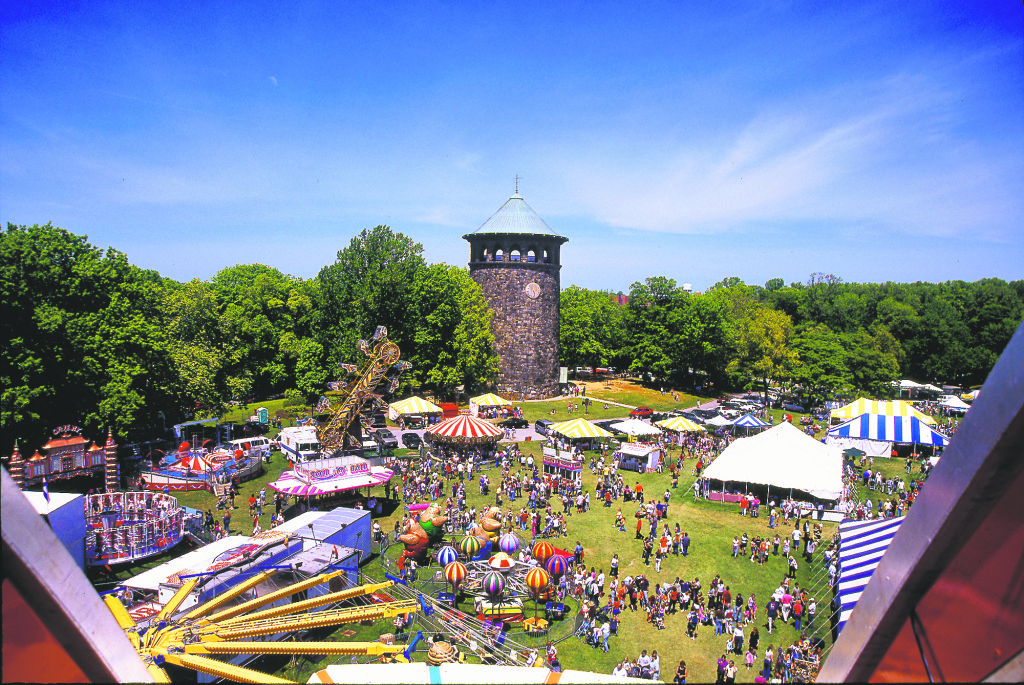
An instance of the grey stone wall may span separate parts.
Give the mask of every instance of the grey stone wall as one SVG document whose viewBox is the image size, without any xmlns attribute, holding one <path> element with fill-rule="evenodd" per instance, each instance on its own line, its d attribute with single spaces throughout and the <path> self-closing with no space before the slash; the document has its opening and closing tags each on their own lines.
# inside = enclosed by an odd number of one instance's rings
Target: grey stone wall
<svg viewBox="0 0 1024 685">
<path fill-rule="evenodd" d="M 499 363 L 497 393 L 511 399 L 552 397 L 558 393 L 560 298 L 559 264 L 470 262 L 470 274 L 480 286 L 493 312 L 492 326 Z M 528 296 L 526 290 L 531 281 L 540 285 L 540 293 L 535 299 Z"/>
</svg>

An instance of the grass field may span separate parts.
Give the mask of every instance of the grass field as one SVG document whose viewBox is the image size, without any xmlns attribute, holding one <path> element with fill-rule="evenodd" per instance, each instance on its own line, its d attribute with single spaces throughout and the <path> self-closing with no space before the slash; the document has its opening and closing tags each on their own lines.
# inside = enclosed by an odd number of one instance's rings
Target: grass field
<svg viewBox="0 0 1024 685">
<path fill-rule="evenodd" d="M 611 555 L 620 554 L 620 577 L 645 572 L 652 583 L 699 576 L 705 588 L 718 573 L 734 593 L 756 594 L 759 612 L 756 624 L 761 633 L 761 643 L 754 670 L 741 667 L 736 682 L 752 682 L 766 645 L 790 644 L 798 635 L 791 626 L 778 625 L 775 635 L 768 635 L 763 606 L 787 571 L 781 556 L 772 556 L 765 567 L 731 556 L 731 538 L 745 532 L 751 537 L 769 534 L 767 512 L 757 519 L 739 516 L 737 506 L 695 500 L 685 492 L 693 482 L 691 462 L 687 462 L 677 489 L 671 491 L 668 525 L 679 523 L 692 539 L 689 557 L 668 556 L 658 574 L 641 562 L 641 541 L 635 539 L 634 504 L 614 503 L 609 509 L 594 501 L 592 511 L 569 518 L 569 536 L 555 545 L 571 550 L 579 540 L 584 547 L 586 564 L 608 572 Z M 725 637 L 714 637 L 712 628 L 701 626 L 696 642 L 685 638 L 685 618 L 680 614 L 666 617 L 666 630 L 658 630 L 646 622 L 646 614 L 625 610 L 618 635 L 611 638 L 608 655 L 572 637 L 558 645 L 563 667 L 609 673 L 621 658 L 636 658 L 642 649 L 659 651 L 663 680 L 670 681 L 680 659 L 688 663 L 691 683 L 714 680 L 716 659 L 724 652 Z M 587 418 L 626 416 L 628 409 L 612 405 L 608 410 L 600 409 L 600 401 L 606 399 L 630 405 L 646 405 L 659 410 L 696 405 L 698 398 L 681 395 L 677 404 L 672 396 L 621 381 L 606 391 L 602 385 L 587 383 L 588 395 L 596 401 Z M 242 484 L 232 522 L 232 531 L 249 533 L 253 521 L 246 516 L 246 498 L 277 477 L 287 465 L 280 453 L 275 453 L 262 478 Z M 565 398 L 548 402 L 529 402 L 521 404 L 527 419 L 548 418 L 559 421 L 568 418 Z M 624 473 L 626 484 L 641 483 L 648 498 L 659 497 L 670 485 L 670 475 Z M 302 680 L 334 659 L 329 658 L 317 664 L 291 664 L 277 674 Z M 184 505 L 205 510 L 215 507 L 215 498 L 207 492 L 178 495 Z M 390 622 L 368 627 L 357 627 L 358 637 L 340 638 L 341 630 L 334 632 L 335 639 L 366 639 L 391 630 Z M 902 460 L 875 459 L 875 465 L 885 474 L 904 475 Z M 469 506 L 493 505 L 493 497 L 483 498 L 474 482 L 467 487 Z M 280 401 L 239 408 L 226 418 L 243 421 L 256 406 L 267 406 L 272 416 Z M 802 587 L 809 587 L 811 574 L 819 572 L 817 565 L 810 569 L 801 557 L 797 580 Z M 390 531 L 404 510 L 400 507 L 379 519 L 384 531 Z M 618 532 L 613 521 L 620 505 L 627 519 L 627 532 Z M 819 596 L 819 625 L 827 623 L 828 596 Z M 597 477 L 584 468 L 583 483 L 593 497 Z M 522 452 L 540 457 L 541 443 L 519 443 Z M 371 576 L 380 577 L 378 562 L 372 561 L 363 569 Z M 829 540 L 837 524 L 826 524 L 823 540 Z M 489 471 L 492 484 L 501 479 L 498 470 Z M 779 528 L 780 535 L 791 533 L 793 524 Z M 262 528 L 270 526 L 267 512 L 260 521 Z M 378 486 L 372 493 L 381 497 L 384 490 Z M 396 545 L 389 554 L 398 554 L 402 546 Z M 773 411 L 778 423 L 783 412 Z M 124 577 L 126 571 L 105 580 Z M 548 413 L 553 406 L 556 410 L 555 417 Z M 739 666 L 742 657 L 732 656 Z M 516 500 L 515 509 L 526 501 Z"/>
</svg>

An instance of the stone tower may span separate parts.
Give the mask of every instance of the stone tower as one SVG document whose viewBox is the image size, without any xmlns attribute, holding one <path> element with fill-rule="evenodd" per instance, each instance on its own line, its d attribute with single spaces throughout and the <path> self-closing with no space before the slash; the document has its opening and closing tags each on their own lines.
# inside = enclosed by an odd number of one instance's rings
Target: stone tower
<svg viewBox="0 0 1024 685">
<path fill-rule="evenodd" d="M 479 284 L 494 315 L 491 326 L 499 361 L 497 391 L 508 398 L 521 399 L 549 397 L 558 394 L 559 343 L 560 246 L 569 239 L 556 234 L 517 192 L 475 232 L 463 236 L 471 245 L 469 268 L 471 277 Z"/>
</svg>

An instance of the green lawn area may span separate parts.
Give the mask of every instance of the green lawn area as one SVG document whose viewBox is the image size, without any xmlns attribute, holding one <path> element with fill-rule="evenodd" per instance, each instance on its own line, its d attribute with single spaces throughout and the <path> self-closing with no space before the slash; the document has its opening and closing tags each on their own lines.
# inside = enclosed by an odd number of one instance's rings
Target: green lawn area
<svg viewBox="0 0 1024 685">
<path fill-rule="evenodd" d="M 556 545 L 571 551 L 578 539 L 585 548 L 587 565 L 608 571 L 611 555 L 620 554 L 620 576 L 645 572 L 652 583 L 699 576 L 705 589 L 716 574 L 722 574 L 733 593 L 756 594 L 760 612 L 756 623 L 762 635 L 757 665 L 766 645 L 788 644 L 798 636 L 792 626 L 780 625 L 774 635 L 768 635 L 763 610 L 765 602 L 787 571 L 781 557 L 770 556 L 769 564 L 762 568 L 744 558 L 734 560 L 731 556 L 731 539 L 745 531 L 750 537 L 769 534 L 767 512 L 757 519 L 740 517 L 737 506 L 698 501 L 685 494 L 692 482 L 692 462 L 687 462 L 677 489 L 672 491 L 667 521 L 673 528 L 677 521 L 693 540 L 688 558 L 669 556 L 658 575 L 653 564 L 645 569 L 641 559 L 641 542 L 635 539 L 634 504 L 621 507 L 627 518 L 627 532 L 618 532 L 613 524 L 620 502 L 607 509 L 597 504 L 590 512 L 569 518 L 569 536 Z M 724 651 L 725 637 L 714 637 L 712 628 L 701 626 L 696 641 L 686 640 L 683 615 L 667 616 L 667 629 L 659 631 L 646 622 L 646 614 L 626 609 L 618 635 L 610 640 L 611 650 L 607 655 L 572 637 L 558 645 L 563 667 L 609 673 L 621 658 L 636 658 L 641 649 L 657 650 L 661 658 L 663 681 L 669 681 L 680 659 L 688 663 L 691 683 L 713 681 L 716 660 Z M 588 384 L 588 394 L 598 403 L 602 398 L 663 409 L 696 405 L 697 398 L 683 395 L 677 405 L 671 397 L 633 384 L 623 392 L 603 395 L 596 384 Z M 246 515 L 246 498 L 287 468 L 282 455 L 275 452 L 264 476 L 242 485 L 232 523 L 233 531 L 249 533 L 252 522 Z M 538 418 L 566 419 L 565 398 L 549 402 L 523 402 L 524 415 L 532 421 Z M 642 483 L 647 497 L 659 497 L 670 485 L 670 475 L 625 473 L 626 484 Z M 330 657 L 318 663 L 293 665 L 277 673 L 302 680 L 338 658 Z M 370 639 L 393 628 L 389 620 L 370 626 L 350 626 L 359 632 L 356 638 L 343 638 L 337 630 L 330 639 Z M 183 505 L 204 509 L 215 507 L 215 499 L 207 492 L 179 495 Z M 494 504 L 493 495 L 484 499 L 475 483 L 467 487 L 469 505 L 478 508 Z M 797 579 L 802 587 L 809 587 L 812 573 L 819 572 L 820 551 L 816 565 L 810 569 L 801 557 Z M 903 474 L 903 460 L 875 459 L 875 465 L 885 473 Z M 596 406 L 587 418 L 624 416 L 629 410 L 612 406 L 607 412 Z M 401 506 L 379 520 L 384 530 L 391 531 L 404 510 Z M 826 625 L 829 595 L 819 597 L 819 625 Z M 522 442 L 520 449 L 539 458 L 540 442 Z M 593 495 L 597 477 L 584 468 L 584 485 Z M 371 577 L 381 577 L 380 565 L 373 560 L 362 569 Z M 737 682 L 752 682 L 756 672 L 741 666 Z M 274 412 L 272 401 L 237 410 L 243 420 L 255 406 L 266 406 Z M 826 524 L 823 539 L 829 540 L 837 524 Z M 501 478 L 499 470 L 488 471 L 493 484 Z M 782 536 L 793 531 L 791 525 L 778 529 Z M 401 544 L 393 546 L 388 554 L 400 554 Z M 267 528 L 270 516 L 265 513 L 260 525 Z M 784 412 L 772 410 L 777 423 Z M 377 487 L 372 494 L 382 497 L 384 489 Z M 545 413 L 555 406 L 556 416 Z M 516 500 L 516 509 L 526 501 Z"/>
<path fill-rule="evenodd" d="M 683 495 L 693 480 L 688 464 L 678 488 L 672 492 L 668 522 L 672 527 L 678 521 L 693 541 L 688 558 L 670 556 L 663 564 L 660 574 L 654 572 L 654 565 L 644 567 L 641 557 L 641 542 L 635 539 L 634 504 L 622 506 L 627 518 L 627 532 L 618 532 L 614 525 L 615 514 L 621 502 L 609 508 L 598 506 L 584 514 L 569 518 L 569 536 L 556 545 L 571 551 L 578 539 L 584 546 L 586 564 L 608 572 L 611 555 L 618 553 L 621 561 L 620 576 L 645 572 L 652 583 L 699 576 L 705 588 L 715 575 L 721 573 L 734 594 L 739 591 L 746 597 L 755 592 L 761 608 L 787 571 L 780 557 L 773 557 L 765 567 L 760 567 L 746 559 L 731 559 L 732 537 L 746 531 L 751 538 L 768 533 L 766 514 L 757 519 L 740 517 L 737 506 L 694 501 L 692 495 Z M 658 630 L 646 622 L 646 615 L 641 612 L 631 613 L 626 609 L 618 635 L 610 640 L 611 650 L 608 654 L 592 649 L 577 639 L 568 639 L 558 646 L 564 668 L 610 672 L 616 663 L 624 657 L 636 658 L 642 649 L 657 650 L 662 660 L 662 679 L 668 681 L 680 658 L 687 661 L 692 683 L 714 680 L 715 662 L 723 651 L 725 638 L 713 636 L 713 628 L 701 627 L 696 641 L 680 639 L 685 633 L 684 616 L 678 615 L 666 617 L 667 630 Z M 642 483 L 646 496 L 660 496 L 670 485 L 669 474 L 630 474 L 625 478 L 628 484 Z M 797 639 L 793 627 L 782 625 L 773 636 L 768 635 L 762 610 L 757 624 L 762 633 L 761 654 L 767 644 L 777 645 Z M 475 484 L 467 488 L 469 506 L 493 505 L 493 497 L 483 498 Z M 797 577 L 802 586 L 808 586 L 811 571 L 802 561 Z M 584 483 L 593 495 L 597 477 L 584 468 Z M 539 443 L 520 443 L 523 452 L 538 455 Z M 755 674 L 742 667 L 737 682 L 752 682 Z M 391 530 L 400 511 L 380 521 L 385 530 Z M 827 524 L 823 539 L 829 539 L 837 524 Z M 492 484 L 501 474 L 494 469 L 490 473 Z M 777 529 L 783 534 L 791 533 L 792 527 Z"/>
</svg>

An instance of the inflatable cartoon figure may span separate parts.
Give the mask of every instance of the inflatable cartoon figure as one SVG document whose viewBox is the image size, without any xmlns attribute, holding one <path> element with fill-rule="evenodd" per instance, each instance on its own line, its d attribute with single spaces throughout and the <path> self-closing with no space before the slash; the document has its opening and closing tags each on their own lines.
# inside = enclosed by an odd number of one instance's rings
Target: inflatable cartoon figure
<svg viewBox="0 0 1024 685">
<path fill-rule="evenodd" d="M 429 544 L 429 538 L 427 533 L 417 520 L 413 519 L 406 524 L 405 533 L 398 538 L 406 546 L 403 555 L 405 558 L 414 560 L 420 563 L 424 562 Z"/>
<path fill-rule="evenodd" d="M 448 518 L 442 515 L 441 507 L 433 502 L 430 506 L 422 511 L 419 516 L 419 525 L 422 527 L 431 543 L 439 541 L 444 536 L 444 524 L 447 522 Z"/>
<path fill-rule="evenodd" d="M 497 541 L 500 535 L 502 522 L 501 521 L 502 513 L 500 509 L 496 508 L 489 508 L 481 514 L 479 523 L 470 530 L 468 534 L 473 535 L 489 540 L 493 543 Z"/>
</svg>

